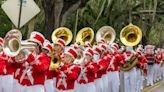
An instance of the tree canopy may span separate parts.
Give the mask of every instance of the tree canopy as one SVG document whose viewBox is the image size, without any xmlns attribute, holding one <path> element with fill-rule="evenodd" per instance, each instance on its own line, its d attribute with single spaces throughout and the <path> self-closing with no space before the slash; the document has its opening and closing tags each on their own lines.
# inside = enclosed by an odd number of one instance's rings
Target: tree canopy
<svg viewBox="0 0 164 92">
<path fill-rule="evenodd" d="M 143 44 L 153 44 L 159 47 L 163 47 L 161 46 L 164 45 L 164 38 L 163 40 L 164 34 L 164 1 L 162 0 L 35 0 L 39 7 L 40 7 L 41 11 L 38 15 L 26 24 L 21 30 L 25 39 L 29 37 L 30 32 L 34 31 L 38 31 L 45 34 L 45 37 L 50 40 L 51 32 L 52 34 L 53 30 L 61 26 L 65 26 L 71 29 L 74 34 L 76 34 L 81 28 L 85 27 L 89 27 L 94 28 L 95 34 L 97 30 L 103 26 L 107 25 L 112 26 L 115 30 L 117 34 L 116 42 L 117 40 L 119 43 L 119 34 L 122 28 L 132 22 L 134 24 L 138 26 L 142 29 L 143 34 L 143 38 L 141 42 Z M 0 9 L 0 32 L 1 30 L 0 36 L 4 37 L 7 31 L 12 30 L 13 26 L 11 22 L 1 8 Z M 3 4 L 2 0 L 0 0 L 0 4 Z"/>
</svg>

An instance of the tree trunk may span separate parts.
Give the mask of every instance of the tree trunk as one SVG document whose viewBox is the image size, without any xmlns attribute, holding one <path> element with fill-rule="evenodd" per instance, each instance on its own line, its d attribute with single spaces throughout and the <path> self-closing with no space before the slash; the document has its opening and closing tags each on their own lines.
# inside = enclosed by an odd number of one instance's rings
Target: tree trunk
<svg viewBox="0 0 164 92">
<path fill-rule="evenodd" d="M 88 0 L 43 0 L 42 2 L 45 13 L 45 28 L 44 33 L 46 37 L 50 40 L 51 39 L 51 35 L 54 30 L 55 29 L 61 26 L 64 26 L 65 24 L 65 22 L 68 16 L 69 15 L 79 8 L 80 7 L 86 6 L 85 5 L 87 1 Z"/>
<path fill-rule="evenodd" d="M 44 34 L 47 38 L 48 39 L 50 40 L 51 35 L 52 31 L 54 28 L 54 24 L 55 20 L 54 22 L 55 19 L 54 14 L 54 10 L 55 6 L 54 8 L 55 2 L 55 0 L 43 0 L 42 3 L 43 8 L 45 13 L 45 21 Z"/>
</svg>

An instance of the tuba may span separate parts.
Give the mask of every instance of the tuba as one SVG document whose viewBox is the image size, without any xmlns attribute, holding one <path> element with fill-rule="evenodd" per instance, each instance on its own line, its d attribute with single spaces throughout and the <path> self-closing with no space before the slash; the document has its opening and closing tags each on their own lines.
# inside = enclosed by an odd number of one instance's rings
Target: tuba
<svg viewBox="0 0 164 92">
<path fill-rule="evenodd" d="M 134 25 L 130 23 L 128 26 L 126 26 L 121 30 L 120 37 L 122 43 L 127 46 L 135 46 L 136 45 L 141 41 L 142 37 L 142 32 L 140 28 L 135 25 Z M 136 56 L 132 56 L 130 60 L 130 61 L 125 64 L 120 66 L 120 70 L 124 71 L 128 71 L 132 69 L 134 67 L 135 67 L 138 62 L 138 58 Z"/>
<path fill-rule="evenodd" d="M 96 42 L 99 42 L 100 39 L 103 38 L 107 41 L 108 44 L 112 44 L 110 43 L 114 42 L 115 38 L 116 38 L 116 34 L 114 29 L 110 26 L 105 26 L 101 27 L 97 32 L 96 37 Z"/>
<path fill-rule="evenodd" d="M 120 35 L 120 39 L 123 44 L 127 46 L 135 46 L 136 45 L 141 41 L 142 37 L 142 32 L 140 28 L 135 25 L 134 25 L 130 23 L 129 25 L 124 27 L 121 31 Z"/>
<path fill-rule="evenodd" d="M 79 43 L 81 45 L 85 45 L 83 44 L 87 41 L 91 43 L 93 41 L 94 37 L 94 33 L 93 29 L 89 27 L 84 27 L 86 28 L 81 29 L 78 33 L 76 37 L 76 43 Z"/>
<path fill-rule="evenodd" d="M 22 39 L 22 35 L 20 31 L 16 29 L 12 29 L 14 30 L 9 31 L 6 35 L 4 39 L 3 52 L 4 50 L 5 54 L 12 57 L 15 56 L 16 62 L 20 62 L 26 59 L 27 59 L 28 49 L 34 49 L 36 48 L 36 44 L 29 42 L 25 41 L 21 41 Z"/>
<path fill-rule="evenodd" d="M 52 38 L 53 43 L 55 43 L 58 38 L 59 38 L 63 39 L 66 43 L 67 46 L 72 40 L 73 36 L 71 30 L 65 27 L 61 27 L 56 29 L 55 29 L 53 33 L 52 34 L 51 38 Z M 61 60 L 60 56 L 56 55 L 56 53 L 52 52 L 51 54 L 50 69 L 54 70 L 59 67 L 60 67 L 61 61 Z"/>
<path fill-rule="evenodd" d="M 51 37 L 53 43 L 55 43 L 58 38 L 59 38 L 63 39 L 66 43 L 67 46 L 72 40 L 73 36 L 73 35 L 70 29 L 69 29 L 65 27 L 61 27 L 56 29 L 55 29 L 52 34 Z"/>
</svg>

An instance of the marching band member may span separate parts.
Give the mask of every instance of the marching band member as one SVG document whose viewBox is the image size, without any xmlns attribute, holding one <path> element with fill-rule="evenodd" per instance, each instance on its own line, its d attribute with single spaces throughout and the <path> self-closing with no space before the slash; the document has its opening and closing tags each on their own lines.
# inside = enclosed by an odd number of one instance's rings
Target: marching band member
<svg viewBox="0 0 164 92">
<path fill-rule="evenodd" d="M 136 92 L 140 92 L 141 88 L 142 90 L 143 84 L 143 79 L 144 75 L 143 77 L 144 74 L 143 73 L 147 67 L 145 66 L 147 66 L 146 59 L 142 54 L 143 50 L 143 45 L 138 45 L 137 49 L 136 50 L 136 57 L 138 58 L 138 62 L 136 66 L 136 68 L 137 76 L 136 74 L 137 78 L 136 85 L 137 83 L 136 88 Z"/>
<path fill-rule="evenodd" d="M 3 92 L 3 78 L 5 71 L 4 73 L 5 67 L 5 63 L 6 61 L 1 57 L 3 56 L 0 56 L 0 92 Z M 3 47 L 2 49 L 3 44 L 3 40 L 0 36 L 0 52 L 1 54 L 0 55 L 2 55 L 3 51 Z"/>
<path fill-rule="evenodd" d="M 122 64 L 126 63 L 122 60 L 124 59 L 123 55 L 121 55 L 118 51 L 119 47 L 118 44 L 114 43 L 112 43 L 109 49 L 109 53 L 108 57 L 110 58 L 110 63 L 107 69 L 108 71 L 108 82 L 109 84 L 108 88 L 108 92 L 119 92 L 120 79 L 119 78 L 119 70 L 118 66 L 121 64 Z"/>
<path fill-rule="evenodd" d="M 47 92 L 55 92 L 55 85 L 54 87 L 55 81 L 54 83 L 53 77 L 56 76 L 56 72 L 52 70 L 51 70 L 50 66 L 48 71 L 47 71 L 45 83 L 44 82 L 45 90 Z M 53 50 L 53 48 L 51 44 L 48 40 L 44 40 L 46 41 L 44 42 L 42 50 L 44 50 L 41 52 L 46 53 L 47 53 L 49 57 L 50 57 Z M 51 71 L 53 72 L 50 72 Z"/>
<path fill-rule="evenodd" d="M 16 72 L 17 66 L 17 65 L 15 61 L 15 57 L 12 57 L 8 56 L 2 49 L 2 52 L 0 53 L 2 53 L 0 57 L 1 65 L 1 70 L 2 68 L 1 73 L 3 76 L 1 76 L 1 90 L 0 88 L 1 92 L 13 92 L 13 87 L 14 77 L 13 79 L 14 75 L 13 77 L 15 70 Z M 1 45 L 3 45 L 3 40 L 2 38 L 0 42 L 2 42 Z"/>
<path fill-rule="evenodd" d="M 109 60 L 107 59 L 106 58 L 108 58 L 106 57 L 108 53 L 108 51 L 107 51 L 107 45 L 106 44 L 99 44 L 99 46 L 101 50 L 101 58 L 104 58 L 103 60 L 105 60 L 103 61 L 106 67 L 105 67 L 105 70 L 104 71 L 102 71 L 103 76 L 102 74 L 103 86 L 104 87 L 103 90 L 104 90 L 103 92 L 108 92 L 108 77 L 107 77 L 107 68 L 109 64 Z M 105 57 L 106 57 L 106 58 Z"/>
<path fill-rule="evenodd" d="M 81 71 L 79 76 L 77 80 L 76 89 L 75 87 L 75 92 L 96 92 L 96 88 L 94 84 L 95 76 L 96 71 L 97 73 L 97 65 L 94 61 L 93 63 L 93 57 L 94 53 L 92 49 L 89 47 L 88 46 L 84 52 L 84 57 L 82 63 L 80 67 L 81 67 Z"/>
<path fill-rule="evenodd" d="M 78 54 L 77 58 L 74 60 L 74 64 L 82 64 L 83 57 L 83 53 L 84 49 L 83 46 L 79 46 L 78 44 L 73 44 L 72 46 L 75 50 L 76 48 L 76 50 Z"/>
<path fill-rule="evenodd" d="M 56 69 L 58 70 L 57 74 L 56 83 L 56 92 L 74 92 L 75 81 L 76 81 L 80 72 L 80 69 L 77 65 L 73 64 L 73 61 L 77 58 L 77 54 L 76 50 L 72 47 L 70 48 L 68 48 L 68 50 L 64 52 L 64 56 L 63 61 L 62 59 L 63 64 L 60 68 Z"/>
<path fill-rule="evenodd" d="M 60 55 L 61 58 L 63 54 L 66 47 L 66 44 L 64 40 L 60 38 L 58 38 L 56 42 L 56 44 L 55 42 L 53 48 L 54 46 L 54 52 L 56 55 Z"/>
<path fill-rule="evenodd" d="M 45 92 L 44 85 L 46 71 L 48 70 L 50 62 L 50 57 L 44 52 L 43 54 L 41 51 L 43 44 L 45 40 L 44 36 L 38 32 L 32 32 L 30 36 L 30 37 L 29 41 L 34 43 L 38 45 L 36 49 L 37 49 L 37 56 L 33 55 L 33 53 L 29 53 L 28 56 L 27 60 L 23 63 L 18 76 L 19 76 L 19 82 L 21 85 L 16 92 Z"/>
<path fill-rule="evenodd" d="M 161 74 L 160 71 L 161 73 L 160 66 L 161 66 L 160 63 L 161 65 L 162 55 L 160 49 L 161 48 L 157 48 L 155 51 L 155 59 L 154 72 L 154 82 L 156 82 L 160 80 L 161 78 Z"/>
<path fill-rule="evenodd" d="M 101 52 L 101 48 L 100 50 L 99 46 L 95 46 L 93 47 L 94 51 L 94 60 L 97 64 L 98 65 L 98 69 L 96 73 L 96 77 L 95 75 L 96 78 L 94 82 L 94 83 L 96 87 L 96 92 L 103 92 L 103 81 L 101 77 L 102 77 L 102 72 L 100 72 L 106 69 L 104 68 L 105 66 L 104 62 L 101 58 L 100 60 Z"/>
<path fill-rule="evenodd" d="M 134 67 L 129 71 L 125 71 L 124 74 L 124 92 L 136 92 L 136 68 Z M 133 57 L 135 52 L 134 51 L 132 47 L 128 46 L 127 45 L 126 52 L 123 53 L 125 61 L 128 62 L 130 62 L 131 58 Z"/>
<path fill-rule="evenodd" d="M 55 91 L 56 89 L 56 81 L 57 73 L 55 69 L 51 69 L 49 66 L 49 70 L 47 72 L 47 80 L 45 82 L 45 86 L 46 92 L 57 92 Z M 64 58 L 62 57 L 66 44 L 65 46 L 65 41 L 60 38 L 58 38 L 56 42 L 53 44 L 53 48 L 54 52 L 51 51 L 53 54 L 59 56 L 60 58 Z"/>
<path fill-rule="evenodd" d="M 124 71 L 121 71 L 120 69 L 119 73 L 120 77 L 119 75 L 120 79 L 120 89 L 122 89 L 121 92 L 124 92 Z M 122 56 L 123 54 L 126 50 L 126 46 L 122 45 L 118 51 Z M 123 58 L 123 60 L 124 60 L 124 59 Z M 121 66 L 121 65 L 120 64 L 120 66 Z"/>
<path fill-rule="evenodd" d="M 164 60 L 164 49 L 161 50 L 162 56 L 162 64 L 161 62 L 162 72 L 163 82 L 164 84 L 164 64 L 163 66 Z"/>
<path fill-rule="evenodd" d="M 155 46 L 151 45 L 147 45 L 146 47 L 145 45 L 144 52 L 144 56 L 146 57 L 148 65 L 148 69 L 147 80 L 147 86 L 152 85 L 153 85 L 153 79 L 154 71 L 154 67 L 153 69 L 154 64 L 155 60 L 154 62 L 155 57 L 154 53 L 155 54 L 154 50 L 155 52 Z"/>
</svg>

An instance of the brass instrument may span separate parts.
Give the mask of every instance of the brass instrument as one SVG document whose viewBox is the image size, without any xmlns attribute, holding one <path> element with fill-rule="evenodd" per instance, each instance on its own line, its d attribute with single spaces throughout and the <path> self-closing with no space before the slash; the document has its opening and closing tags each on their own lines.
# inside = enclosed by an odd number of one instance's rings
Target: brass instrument
<svg viewBox="0 0 164 92">
<path fill-rule="evenodd" d="M 96 36 L 96 42 L 100 42 L 98 41 L 102 39 L 100 38 L 104 38 L 107 42 L 109 44 L 113 42 L 114 42 L 115 38 L 116 38 L 116 34 L 114 29 L 110 26 L 104 26 L 102 27 L 97 31 Z"/>
<path fill-rule="evenodd" d="M 51 55 L 51 56 L 50 69 L 54 70 L 60 66 L 61 62 L 61 60 L 60 56 L 56 55 Z"/>
<path fill-rule="evenodd" d="M 138 58 L 135 56 L 133 56 L 130 60 L 130 61 L 125 64 L 120 66 L 120 70 L 124 71 L 128 71 L 132 69 L 132 68 L 136 66 L 137 63 L 138 65 Z"/>
<path fill-rule="evenodd" d="M 58 38 L 59 38 L 63 39 L 66 43 L 67 46 L 72 40 L 73 36 L 71 30 L 65 27 L 61 27 L 56 29 L 55 29 L 52 34 L 51 36 L 53 43 L 55 43 L 57 39 Z"/>
<path fill-rule="evenodd" d="M 72 40 L 73 36 L 71 30 L 65 27 L 61 27 L 56 29 L 55 29 L 53 33 L 52 34 L 51 38 L 52 38 L 53 43 L 55 43 L 59 37 L 60 38 L 63 39 L 66 43 L 67 46 Z M 52 52 L 51 57 L 50 69 L 54 70 L 59 67 L 60 67 L 61 61 L 61 60 L 60 56 L 56 55 L 56 53 Z"/>
<path fill-rule="evenodd" d="M 28 53 L 27 53 L 28 51 L 26 50 L 30 49 L 34 49 L 36 48 L 36 44 L 29 42 L 25 41 L 21 41 L 22 39 L 22 35 L 20 31 L 16 29 L 12 29 L 14 30 L 9 31 L 6 35 L 4 39 L 3 51 L 4 51 L 6 55 L 11 56 L 11 57 L 14 56 L 16 57 L 16 62 L 21 62 L 23 60 L 27 59 Z"/>
<path fill-rule="evenodd" d="M 122 43 L 127 46 L 134 46 L 138 44 L 142 38 L 142 32 L 140 28 L 135 25 L 134 25 L 130 23 L 130 24 L 122 29 L 120 34 L 120 38 Z M 120 69 L 123 71 L 128 71 L 132 69 L 134 67 L 135 67 L 138 62 L 138 58 L 135 56 L 133 56 L 130 60 L 130 61 L 123 65 L 120 65 Z"/>
<path fill-rule="evenodd" d="M 140 28 L 135 25 L 134 25 L 130 23 L 129 25 L 124 27 L 121 31 L 120 35 L 120 39 L 123 44 L 127 46 L 135 46 L 136 45 L 141 41 L 142 37 L 142 32 Z"/>
<path fill-rule="evenodd" d="M 86 27 L 82 29 L 78 32 L 78 33 L 76 37 L 76 43 L 79 43 L 81 45 L 85 45 L 83 44 L 87 41 L 91 43 L 93 41 L 94 37 L 94 33 L 93 29 L 89 28 L 91 27 Z"/>
</svg>

